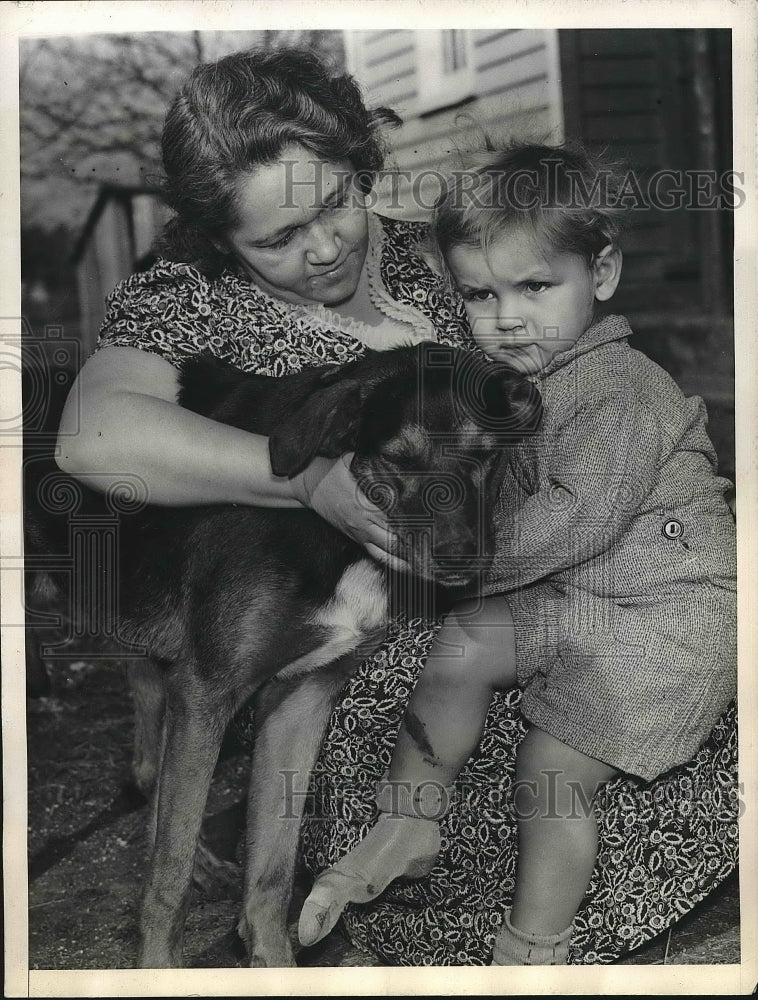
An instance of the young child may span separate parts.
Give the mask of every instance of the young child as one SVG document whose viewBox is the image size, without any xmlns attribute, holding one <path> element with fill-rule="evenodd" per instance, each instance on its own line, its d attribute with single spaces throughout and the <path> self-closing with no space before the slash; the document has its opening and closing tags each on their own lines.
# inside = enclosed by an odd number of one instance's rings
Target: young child
<svg viewBox="0 0 758 1000">
<path fill-rule="evenodd" d="M 372 901 L 394 878 L 428 875 L 441 848 L 439 821 L 446 812 L 457 776 L 478 744 L 494 689 L 520 685 L 528 731 L 518 751 L 514 800 L 520 842 L 515 893 L 494 946 L 493 965 L 567 963 L 572 923 L 590 882 L 597 854 L 597 826 L 591 803 L 599 787 L 620 772 L 650 780 L 694 756 L 736 691 L 736 562 L 734 520 L 723 495 L 731 484 L 718 477 L 702 399 L 685 397 L 662 369 L 627 344 L 632 330 L 620 315 L 596 321 L 595 306 L 612 298 L 620 278 L 622 262 L 611 178 L 579 151 L 526 145 L 495 154 L 487 165 L 453 179 L 438 206 L 432 232 L 438 255 L 463 298 L 475 342 L 487 355 L 521 370 L 534 380 L 543 395 L 544 417 L 541 433 L 513 456 L 514 475 L 498 501 L 498 553 L 482 594 L 455 607 L 441 626 L 410 702 L 387 775 L 378 788 L 379 820 L 360 844 L 318 879 L 300 914 L 300 942 L 311 945 L 330 931 L 347 903 Z"/>
</svg>

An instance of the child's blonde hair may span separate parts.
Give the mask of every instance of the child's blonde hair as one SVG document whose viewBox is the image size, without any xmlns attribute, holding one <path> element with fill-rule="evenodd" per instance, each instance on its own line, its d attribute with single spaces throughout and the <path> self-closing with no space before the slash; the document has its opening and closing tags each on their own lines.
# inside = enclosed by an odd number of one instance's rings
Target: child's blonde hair
<svg viewBox="0 0 758 1000">
<path fill-rule="evenodd" d="M 555 251 L 582 255 L 590 265 L 596 255 L 608 245 L 616 245 L 626 209 L 617 203 L 623 175 L 616 166 L 594 157 L 577 145 L 552 146 L 514 143 L 503 149 L 479 154 L 473 167 L 455 172 L 449 177 L 436 204 L 426 253 L 437 260 L 438 270 L 443 270 L 447 253 L 456 246 L 476 246 L 486 250 L 495 240 L 514 227 L 530 231 L 540 246 L 548 246 Z"/>
</svg>

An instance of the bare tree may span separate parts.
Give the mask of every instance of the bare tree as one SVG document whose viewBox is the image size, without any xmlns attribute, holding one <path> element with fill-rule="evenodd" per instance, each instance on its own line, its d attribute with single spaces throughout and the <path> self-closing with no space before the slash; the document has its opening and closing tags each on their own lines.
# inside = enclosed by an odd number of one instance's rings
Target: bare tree
<svg viewBox="0 0 758 1000">
<path fill-rule="evenodd" d="M 228 32 L 143 33 L 52 38 L 25 41 L 21 47 L 20 96 L 22 204 L 25 220 L 45 226 L 61 223 L 77 226 L 94 196 L 93 187 L 105 183 L 147 186 L 159 175 L 159 141 L 166 105 L 196 63 L 218 58 L 233 51 L 251 47 L 272 48 L 290 44 L 315 49 L 338 65 L 344 62 L 341 33 L 324 31 L 250 31 Z"/>
</svg>

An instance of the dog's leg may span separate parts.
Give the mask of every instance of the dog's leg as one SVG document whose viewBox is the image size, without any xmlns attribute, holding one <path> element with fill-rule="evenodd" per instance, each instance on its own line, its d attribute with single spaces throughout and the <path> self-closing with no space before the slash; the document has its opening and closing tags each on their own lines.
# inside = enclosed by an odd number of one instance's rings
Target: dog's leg
<svg viewBox="0 0 758 1000">
<path fill-rule="evenodd" d="M 165 691 L 164 670 L 152 661 L 141 660 L 128 664 L 127 673 L 135 710 L 135 726 L 132 777 L 133 784 L 150 802 L 147 830 L 147 841 L 151 853 L 155 842 L 157 797 L 153 795 L 163 751 L 163 717 L 165 709 Z M 238 865 L 219 859 L 201 835 L 198 839 L 193 878 L 194 883 L 210 898 L 240 898 L 241 869 Z"/>
<path fill-rule="evenodd" d="M 146 798 L 150 798 L 156 784 L 160 762 L 162 728 L 165 703 L 165 687 L 163 673 L 160 667 L 151 660 L 139 660 L 128 663 L 127 676 L 135 712 L 135 724 L 132 769 L 132 779 L 135 786 Z"/>
<path fill-rule="evenodd" d="M 181 964 L 184 923 L 189 900 L 196 846 L 208 793 L 226 722 L 225 710 L 214 704 L 211 693 L 183 674 L 174 680 L 167 691 L 166 720 L 163 757 L 156 792 L 156 834 L 150 869 L 143 900 L 141 924 L 140 966 L 144 968 L 176 967 Z"/>
<path fill-rule="evenodd" d="M 360 660 L 351 655 L 315 673 L 307 675 L 294 686 L 273 682 L 259 696 L 260 724 L 255 743 L 248 803 L 247 862 L 243 911 L 238 930 L 247 945 L 251 967 L 286 967 L 296 965 L 287 930 L 287 916 L 292 893 L 301 819 L 309 777 L 318 754 L 329 717 L 338 693 Z"/>
</svg>

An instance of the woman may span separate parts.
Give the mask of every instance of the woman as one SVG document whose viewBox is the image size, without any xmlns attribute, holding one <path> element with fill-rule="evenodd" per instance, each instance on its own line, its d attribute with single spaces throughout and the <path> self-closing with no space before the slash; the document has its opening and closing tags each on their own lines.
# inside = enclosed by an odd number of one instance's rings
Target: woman
<svg viewBox="0 0 758 1000">
<path fill-rule="evenodd" d="M 461 304 L 414 252 L 419 228 L 367 213 L 364 198 L 382 161 L 378 127 L 395 119 L 391 112 L 368 113 L 349 77 L 332 77 L 311 54 L 283 50 L 275 54 L 242 53 L 197 69 L 169 111 L 162 139 L 168 201 L 177 214 L 167 233 L 163 257 L 148 271 L 128 279 L 112 294 L 98 349 L 83 368 L 62 424 L 60 465 L 100 490 L 113 470 L 128 469 L 145 480 L 151 502 L 160 504 L 243 503 L 271 506 L 308 505 L 383 561 L 402 567 L 382 514 L 360 495 L 344 460 L 318 459 L 291 483 L 271 475 L 266 440 L 206 419 L 176 406 L 177 364 L 195 352 L 209 351 L 243 369 L 276 376 L 311 365 L 346 362 L 366 350 L 422 339 L 471 347 Z M 732 790 L 734 752 L 733 727 L 727 719 L 695 761 L 685 767 L 663 801 L 648 798 L 659 786 L 609 786 L 602 810 L 600 859 L 585 906 L 577 918 L 572 957 L 575 962 L 608 961 L 661 930 L 717 884 L 735 864 L 733 809 L 725 802 L 718 817 L 695 798 L 703 790 Z M 515 690 L 496 697 L 479 751 L 462 775 L 455 804 L 445 821 L 441 860 L 429 879 L 391 889 L 374 907 L 355 907 L 345 915 L 354 937 L 395 964 L 480 964 L 489 962 L 492 942 L 512 892 L 515 866 L 515 819 L 507 799 L 515 749 L 523 733 Z M 302 834 L 305 861 L 314 873 L 331 864 L 364 835 L 373 818 L 374 785 L 387 766 L 404 707 L 436 630 L 435 622 L 397 620 L 385 645 L 359 669 L 332 721 L 316 777 L 320 795 Z M 690 821 L 678 814 L 685 805 L 695 809 Z"/>
</svg>

